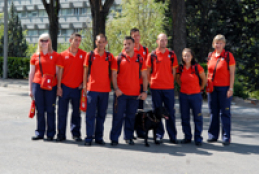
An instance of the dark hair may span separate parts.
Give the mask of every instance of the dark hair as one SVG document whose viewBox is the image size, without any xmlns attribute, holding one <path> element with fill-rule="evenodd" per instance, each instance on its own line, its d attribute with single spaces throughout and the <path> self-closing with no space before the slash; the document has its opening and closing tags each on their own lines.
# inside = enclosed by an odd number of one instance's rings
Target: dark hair
<svg viewBox="0 0 259 174">
<path fill-rule="evenodd" d="M 137 28 L 132 28 L 130 31 L 130 35 L 131 35 L 135 32 L 139 32 L 139 29 Z"/>
<path fill-rule="evenodd" d="M 130 36 L 125 36 L 125 39 L 123 40 L 132 40 L 133 44 L 135 42 L 133 38 Z"/>
<path fill-rule="evenodd" d="M 105 38 L 106 42 L 107 40 L 107 38 L 104 34 L 100 33 L 100 34 L 96 36 L 96 40 L 99 38 Z"/>
<path fill-rule="evenodd" d="M 192 57 L 191 64 L 191 65 L 195 65 L 197 62 L 196 63 L 194 52 L 189 48 L 184 48 L 182 52 L 182 53 L 185 52 L 190 52 Z M 182 58 L 182 64 L 185 65 L 185 63 L 183 59 L 183 56 Z"/>
<path fill-rule="evenodd" d="M 75 37 L 79 37 L 82 38 L 82 37 L 79 33 L 75 32 L 71 34 L 70 38 L 71 40 L 75 38 Z"/>
</svg>

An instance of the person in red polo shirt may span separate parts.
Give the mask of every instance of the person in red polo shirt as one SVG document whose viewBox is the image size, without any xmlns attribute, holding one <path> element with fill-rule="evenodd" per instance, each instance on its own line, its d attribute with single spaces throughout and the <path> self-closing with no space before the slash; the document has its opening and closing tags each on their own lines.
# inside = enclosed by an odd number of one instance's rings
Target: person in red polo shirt
<svg viewBox="0 0 259 174">
<path fill-rule="evenodd" d="M 35 101 L 37 112 L 37 128 L 35 132 L 36 136 L 32 137 L 32 140 L 38 140 L 43 139 L 46 131 L 47 134 L 47 140 L 52 141 L 56 133 L 56 126 L 55 122 L 56 118 L 55 114 L 56 106 L 56 98 L 57 86 L 56 88 L 57 82 L 56 75 L 57 69 L 56 65 L 59 57 L 59 54 L 52 50 L 52 43 L 49 34 L 43 34 L 39 37 L 38 44 L 38 50 L 32 56 L 30 62 L 29 84 L 30 90 L 30 95 Z M 41 89 L 41 83 L 43 78 L 43 74 L 48 74 L 53 76 L 52 90 Z M 47 114 L 47 125 L 45 120 L 45 111 Z M 46 130 L 47 126 L 47 133 Z"/>
<path fill-rule="evenodd" d="M 124 128 L 125 136 L 124 138 L 129 145 L 134 145 L 133 137 L 134 130 L 135 114 L 137 110 L 138 106 L 138 99 L 145 100 L 147 96 L 147 83 L 148 85 L 146 70 L 146 65 L 142 57 L 138 54 L 134 52 L 134 40 L 131 36 L 126 36 L 124 42 L 124 48 L 125 52 L 123 52 L 113 61 L 112 66 L 112 80 L 115 93 L 114 96 L 113 113 L 112 128 L 110 134 L 111 145 L 117 145 L 119 137 L 120 136 L 123 122 L 125 120 Z M 139 79 L 141 76 L 143 79 L 143 88 L 144 90 L 141 94 L 140 91 Z M 125 118 L 123 117 L 125 112 Z"/>
<path fill-rule="evenodd" d="M 140 29 L 134 28 L 130 30 L 130 34 L 131 36 L 134 40 L 134 52 L 142 56 L 145 62 L 147 61 L 148 49 L 148 48 L 141 45 L 140 42 L 140 38 L 141 38 L 139 30 Z M 140 138 L 144 138 L 145 137 L 145 133 L 139 126 L 136 131 L 138 137 Z M 139 100 L 139 104 L 138 109 L 144 109 L 144 102 L 143 100 Z M 140 93 L 144 92 L 143 91 L 143 80 L 144 79 L 140 78 Z"/>
<path fill-rule="evenodd" d="M 169 51 L 167 48 L 168 40 L 166 34 L 158 34 L 157 41 L 158 48 L 148 55 L 147 65 L 148 67 L 148 78 L 150 81 L 150 86 L 152 97 L 153 109 L 160 108 L 164 102 L 164 105 L 169 113 L 169 119 L 166 120 L 166 127 L 170 138 L 170 142 L 174 143 L 178 143 L 176 137 L 177 133 L 175 124 L 174 107 L 174 78 L 176 74 L 176 69 L 178 65 L 177 58 L 173 51 Z M 159 141 L 163 138 L 164 134 L 164 129 L 163 124 L 164 123 L 160 122 L 160 126 L 158 127 L 157 134 L 157 141 Z M 152 69 L 152 74 L 151 72 Z"/>
<path fill-rule="evenodd" d="M 208 68 L 208 81 L 211 81 L 214 87 L 213 92 L 208 93 L 208 102 L 210 110 L 211 119 L 209 129 L 208 131 L 209 137 L 207 141 L 210 143 L 217 141 L 219 135 L 220 121 L 219 117 L 221 118 L 222 126 L 222 133 L 223 145 L 229 145 L 231 136 L 230 137 L 231 125 L 231 118 L 230 107 L 233 94 L 234 81 L 235 77 L 235 60 L 232 53 L 229 52 L 224 49 L 226 42 L 226 38 L 222 35 L 218 35 L 214 37 L 212 45 L 215 50 L 214 52 L 209 54 L 208 63 L 207 62 Z"/>
<path fill-rule="evenodd" d="M 111 63 L 114 58 L 112 54 L 104 50 L 107 43 L 107 38 L 104 34 L 100 34 L 96 36 L 96 50 L 89 52 L 86 57 L 84 64 L 84 78 L 83 83 L 84 81 L 83 89 L 86 94 L 87 92 L 87 98 L 88 98 L 87 102 L 86 119 L 86 132 L 85 145 L 91 145 L 94 137 L 95 139 L 95 143 L 102 145 L 106 144 L 103 139 L 104 124 L 106 113 L 108 106 L 109 92 L 111 91 L 110 84 Z M 95 114 L 97 109 L 97 115 Z"/>
<path fill-rule="evenodd" d="M 59 96 L 58 119 L 58 134 L 57 141 L 62 141 L 66 140 L 66 127 L 68 108 L 70 100 L 72 105 L 73 110 L 71 120 L 71 130 L 73 139 L 77 141 L 81 141 L 81 135 L 80 130 L 81 124 L 81 120 L 79 108 L 80 104 L 80 94 L 82 86 L 83 78 L 83 63 L 86 56 L 86 52 L 78 48 L 81 42 L 81 35 L 77 33 L 73 33 L 70 37 L 69 42 L 70 40 L 70 47 L 66 51 L 62 52 L 59 60 L 57 65 L 59 66 L 57 95 Z"/>
<path fill-rule="evenodd" d="M 180 86 L 180 96 L 179 94 L 180 107 L 182 123 L 182 129 L 185 136 L 181 143 L 184 144 L 191 143 L 192 136 L 190 122 L 190 109 L 192 109 L 193 117 L 194 117 L 195 131 L 194 139 L 197 146 L 202 146 L 202 136 L 201 136 L 203 128 L 203 120 L 201 108 L 202 108 L 202 99 L 201 90 L 203 90 L 206 84 L 206 77 L 203 68 L 195 61 L 194 54 L 191 49 L 185 48 L 182 52 L 182 64 L 178 67 L 177 72 L 176 80 Z"/>
</svg>

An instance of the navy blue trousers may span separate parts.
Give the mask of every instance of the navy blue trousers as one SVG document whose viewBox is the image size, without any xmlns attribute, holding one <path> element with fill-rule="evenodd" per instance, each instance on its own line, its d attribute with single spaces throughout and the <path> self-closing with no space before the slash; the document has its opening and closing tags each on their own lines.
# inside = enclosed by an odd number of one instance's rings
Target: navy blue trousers
<svg viewBox="0 0 259 174">
<path fill-rule="evenodd" d="M 122 127 L 123 121 L 124 123 L 124 132 L 125 134 L 124 139 L 128 140 L 129 139 L 133 139 L 135 119 L 135 115 L 138 107 L 139 101 L 137 100 L 138 96 L 128 96 L 123 94 L 122 96 L 116 97 L 116 95 L 114 95 L 113 112 L 112 128 L 110 134 L 110 140 L 119 142 L 118 141 L 119 138 L 121 133 Z M 125 112 L 125 116 L 124 114 Z"/>
<path fill-rule="evenodd" d="M 182 129 L 185 136 L 185 139 L 191 140 L 192 138 L 191 128 L 190 121 L 190 109 L 192 109 L 193 117 L 195 128 L 194 138 L 195 142 L 202 142 L 202 136 L 201 136 L 203 128 L 203 118 L 201 109 L 202 107 L 202 97 L 200 93 L 196 94 L 189 95 L 182 93 L 181 92 L 179 96 L 180 106 L 181 115 L 182 125 Z"/>
<path fill-rule="evenodd" d="M 221 118 L 222 130 L 222 140 L 226 142 L 230 142 L 231 121 L 231 117 L 230 108 L 232 97 L 228 98 L 227 97 L 227 92 L 229 89 L 228 85 L 227 87 L 214 87 L 214 91 L 213 92 L 208 94 L 208 102 L 210 113 L 210 124 L 208 132 L 209 139 L 213 138 L 214 139 L 218 139 L 219 135 L 220 127 L 220 120 Z"/>
<path fill-rule="evenodd" d="M 71 102 L 73 111 L 72 110 L 71 123 L 71 131 L 73 136 L 75 136 L 80 137 L 81 135 L 80 131 L 81 125 L 81 119 L 80 112 L 79 108 L 80 104 L 81 90 L 77 88 L 70 88 L 62 84 L 62 87 L 61 85 L 63 92 L 62 97 L 59 97 L 58 106 L 59 104 L 58 111 L 58 137 L 61 138 L 66 138 L 66 131 L 67 117 L 69 105 L 69 102 Z"/>
<path fill-rule="evenodd" d="M 36 135 L 42 137 L 44 137 L 45 131 L 47 126 L 47 137 L 53 138 L 55 136 L 56 132 L 56 118 L 55 114 L 56 102 L 56 98 L 57 86 L 53 87 L 51 91 L 45 90 L 40 88 L 40 84 L 34 83 L 32 85 L 32 90 L 35 100 L 35 104 L 37 112 L 37 128 L 35 132 Z M 46 123 L 45 112 L 47 112 L 47 125 L 46 127 Z"/>
<path fill-rule="evenodd" d="M 166 128 L 169 135 L 169 138 L 172 140 L 176 140 L 177 132 L 175 122 L 175 118 L 174 101 L 174 89 L 168 90 L 163 90 L 151 89 L 152 97 L 153 109 L 161 107 L 163 103 L 165 107 L 169 113 L 169 117 L 167 121 L 166 119 Z M 162 121 L 161 121 L 157 131 L 157 137 L 162 139 L 165 133 L 164 128 Z"/>
<path fill-rule="evenodd" d="M 88 91 L 87 96 L 87 101 L 86 120 L 86 132 L 87 138 L 86 136 L 85 142 L 91 142 L 93 138 L 93 137 L 95 133 L 95 139 L 96 141 L 100 141 L 103 140 L 104 123 L 108 106 L 109 92 L 100 92 Z M 97 114 L 96 116 L 96 112 L 97 110 Z"/>
</svg>

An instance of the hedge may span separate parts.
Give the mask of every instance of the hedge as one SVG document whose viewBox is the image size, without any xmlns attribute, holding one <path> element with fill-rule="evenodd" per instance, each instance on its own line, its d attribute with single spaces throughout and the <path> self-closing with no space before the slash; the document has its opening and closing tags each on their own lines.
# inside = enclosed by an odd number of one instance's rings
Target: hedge
<svg viewBox="0 0 259 174">
<path fill-rule="evenodd" d="M 8 57 L 8 78 L 17 79 L 23 79 L 28 78 L 28 76 L 30 65 L 30 58 L 20 57 Z M 0 76 L 3 77 L 3 57 L 0 57 Z"/>
</svg>

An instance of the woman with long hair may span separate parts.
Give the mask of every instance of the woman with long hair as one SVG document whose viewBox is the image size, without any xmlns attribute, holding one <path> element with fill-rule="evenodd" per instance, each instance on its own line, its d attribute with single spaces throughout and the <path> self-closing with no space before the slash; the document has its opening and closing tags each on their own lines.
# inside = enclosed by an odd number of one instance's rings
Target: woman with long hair
<svg viewBox="0 0 259 174">
<path fill-rule="evenodd" d="M 44 138 L 45 131 L 47 136 L 47 140 L 52 141 L 56 133 L 56 126 L 55 119 L 56 121 L 55 112 L 56 104 L 57 80 L 56 76 L 57 72 L 56 64 L 59 57 L 59 54 L 52 50 L 52 42 L 49 34 L 41 34 L 38 40 L 38 48 L 36 52 L 32 56 L 30 62 L 29 84 L 30 90 L 29 95 L 35 102 L 37 113 L 37 124 L 35 134 L 32 138 L 32 140 L 39 140 Z M 45 112 L 47 115 L 47 120 L 45 117 Z"/>
<path fill-rule="evenodd" d="M 180 87 L 180 94 L 179 98 L 182 123 L 182 128 L 185 138 L 180 142 L 183 144 L 191 143 L 192 136 L 190 122 L 190 109 L 192 109 L 193 117 L 194 117 L 195 131 L 194 139 L 197 146 L 202 146 L 202 135 L 201 137 L 203 127 L 202 104 L 202 97 L 201 92 L 204 88 L 207 80 L 203 68 L 195 61 L 194 54 L 191 49 L 185 48 L 182 52 L 182 65 L 178 66 L 176 79 Z"/>
</svg>

